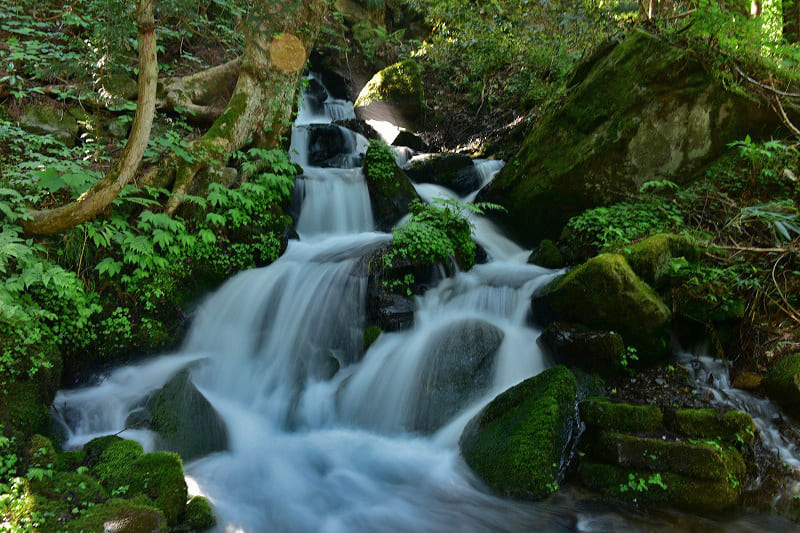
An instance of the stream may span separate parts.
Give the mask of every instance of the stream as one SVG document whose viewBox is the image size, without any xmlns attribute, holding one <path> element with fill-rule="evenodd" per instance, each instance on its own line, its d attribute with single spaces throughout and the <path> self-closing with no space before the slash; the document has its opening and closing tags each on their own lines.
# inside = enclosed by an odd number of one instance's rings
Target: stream
<svg viewBox="0 0 800 533">
<path fill-rule="evenodd" d="M 363 353 L 367 276 L 364 258 L 392 237 L 376 230 L 360 161 L 368 143 L 363 136 L 340 127 L 347 151 L 319 167 L 312 156 L 316 127 L 331 128 L 334 120 L 353 118 L 352 103 L 328 97 L 321 101 L 306 91 L 292 135 L 293 158 L 305 169 L 295 192 L 301 203 L 295 226 L 300 240 L 291 240 L 284 255 L 271 265 L 237 274 L 201 304 L 180 351 L 114 370 L 89 387 L 58 392 L 53 413 L 67 435 L 65 448 L 76 448 L 98 436 L 121 432 L 121 436 L 141 442 L 147 452 L 161 447 L 157 433 L 144 429 L 125 429 L 127 417 L 182 369 L 190 368 L 192 381 L 218 412 L 228 429 L 228 449 L 185 464 L 189 493 L 205 495 L 214 506 L 220 532 L 525 531 L 740 531 L 789 530 L 785 523 L 767 516 L 741 516 L 723 523 L 674 512 L 644 513 L 628 507 L 611 505 L 580 489 L 567 487 L 545 502 L 523 503 L 494 497 L 470 472 L 458 454 L 458 439 L 465 424 L 492 398 L 513 385 L 544 370 L 550 364 L 535 342 L 540 332 L 529 323 L 530 296 L 561 273 L 526 263 L 529 253 L 505 237 L 488 219 L 471 214 L 475 239 L 487 252 L 488 262 L 445 279 L 418 299 L 413 328 L 383 335 Z M 431 366 L 464 327 L 476 323 L 488 331 L 499 331 L 503 336 L 482 386 L 458 396 L 465 400 L 454 408 L 451 400 L 429 392 L 426 382 Z M 448 190 L 431 184 L 415 184 L 422 199 L 456 196 Z M 474 162 L 484 186 L 502 166 L 498 161 Z M 786 460 L 797 460 L 795 450 L 788 450 Z M 401 164 L 411 154 L 398 151 Z M 477 190 L 461 200 L 472 201 Z"/>
</svg>

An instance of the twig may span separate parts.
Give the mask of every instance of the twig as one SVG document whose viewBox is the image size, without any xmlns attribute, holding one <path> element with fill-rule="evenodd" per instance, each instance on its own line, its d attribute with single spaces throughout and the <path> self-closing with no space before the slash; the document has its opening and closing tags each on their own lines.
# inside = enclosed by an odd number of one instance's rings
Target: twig
<svg viewBox="0 0 800 533">
<path fill-rule="evenodd" d="M 786 253 L 795 252 L 794 248 L 762 248 L 752 247 L 732 246 L 712 244 L 713 247 L 727 250 L 746 251 L 758 253 Z"/>
<path fill-rule="evenodd" d="M 766 90 L 778 95 L 793 98 L 800 98 L 800 93 L 791 93 L 780 90 L 768 85 L 764 84 L 744 73 L 738 65 L 733 61 L 733 65 L 739 74 L 741 76 L 751 83 L 756 85 Z"/>
<path fill-rule="evenodd" d="M 800 131 L 791 121 L 788 117 L 779 98 L 776 95 L 775 100 L 778 107 L 779 113 L 786 127 L 796 136 L 800 137 Z"/>
</svg>

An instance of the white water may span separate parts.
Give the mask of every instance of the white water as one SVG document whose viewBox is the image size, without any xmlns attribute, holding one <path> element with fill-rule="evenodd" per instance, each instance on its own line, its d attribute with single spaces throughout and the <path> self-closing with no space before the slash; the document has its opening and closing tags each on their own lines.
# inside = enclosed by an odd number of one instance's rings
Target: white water
<svg viewBox="0 0 800 533">
<path fill-rule="evenodd" d="M 180 352 L 116 370 L 94 387 L 59 392 L 54 407 L 67 435 L 66 447 L 76 447 L 99 435 L 121 432 L 123 437 L 140 440 L 148 450 L 159 448 L 158 436 L 147 430 L 125 430 L 126 417 L 181 369 L 191 367 L 192 380 L 220 414 L 229 431 L 229 449 L 184 465 L 191 492 L 207 496 L 215 507 L 219 532 L 560 531 L 648 530 L 650 526 L 637 527 L 614 514 L 598 516 L 597 510 L 577 511 L 578 504 L 546 503 L 532 505 L 498 499 L 482 489 L 459 457 L 457 442 L 463 426 L 497 393 L 545 368 L 536 340 L 539 332 L 526 324 L 531 293 L 558 273 L 524 263 L 528 252 L 504 237 L 491 222 L 473 215 L 476 240 L 486 249 L 491 262 L 445 280 L 418 300 L 414 326 L 405 332 L 385 333 L 363 354 L 366 278 L 363 257 L 391 237 L 375 231 L 364 178 L 359 169 L 324 169 L 305 166 L 303 201 L 297 226 L 301 241 L 292 241 L 284 255 L 270 266 L 241 273 L 230 280 L 202 305 Z M 409 417 L 426 398 L 420 375 L 431 345 L 457 323 L 476 318 L 502 330 L 503 339 L 494 361 L 489 387 L 467 402 L 430 436 L 408 432 Z M 301 112 L 300 125 L 331 121 L 335 116 L 326 104 L 324 116 Z M 425 199 L 454 194 L 433 184 L 416 186 Z M 298 161 L 308 162 L 301 126 L 293 139 Z M 482 163 L 484 185 L 499 167 L 498 163 Z"/>
</svg>

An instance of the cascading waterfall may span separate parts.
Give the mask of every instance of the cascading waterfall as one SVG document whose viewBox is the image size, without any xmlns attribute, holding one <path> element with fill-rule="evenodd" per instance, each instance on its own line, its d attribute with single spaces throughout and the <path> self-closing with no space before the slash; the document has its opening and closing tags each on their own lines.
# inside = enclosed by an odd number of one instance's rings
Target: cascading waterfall
<svg viewBox="0 0 800 533">
<path fill-rule="evenodd" d="M 505 237 L 486 219 L 472 215 L 476 240 L 487 251 L 489 262 L 448 278 L 419 298 L 413 328 L 383 335 L 363 354 L 366 283 L 364 257 L 391 237 L 375 231 L 365 180 L 357 162 L 367 143 L 354 132 L 331 130 L 333 119 L 352 118 L 352 105 L 331 99 L 316 77 L 311 77 L 293 134 L 294 159 L 304 167 L 296 196 L 301 204 L 296 224 L 300 240 L 291 241 L 284 255 L 271 266 L 239 273 L 202 304 L 180 352 L 113 371 L 96 386 L 58 392 L 53 415 L 63 425 L 67 447 L 77 447 L 97 436 L 119 432 L 152 450 L 161 446 L 158 435 L 146 429 L 125 429 L 129 415 L 141 409 L 151 395 L 183 368 L 191 368 L 191 380 L 219 413 L 229 432 L 228 449 L 184 465 L 191 492 L 208 496 L 218 516 L 218 532 L 476 531 L 599 531 L 616 529 L 620 524 L 619 513 L 610 518 L 575 501 L 564 503 L 560 496 L 536 505 L 502 500 L 487 493 L 459 458 L 457 441 L 463 427 L 476 412 L 498 393 L 547 367 L 536 343 L 538 332 L 527 323 L 531 294 L 559 273 L 526 264 L 527 252 Z M 447 352 L 458 332 L 479 330 L 490 354 L 477 353 L 474 362 L 484 381 L 437 397 L 424 384 L 433 371 L 449 371 Z M 416 186 L 425 200 L 455 195 L 435 185 Z M 501 166 L 496 162 L 476 163 L 483 186 Z M 624 529 L 647 529 L 651 526 L 625 522 Z M 335 139 L 314 141 L 315 129 Z M 337 161 L 339 168 L 324 166 Z"/>
</svg>

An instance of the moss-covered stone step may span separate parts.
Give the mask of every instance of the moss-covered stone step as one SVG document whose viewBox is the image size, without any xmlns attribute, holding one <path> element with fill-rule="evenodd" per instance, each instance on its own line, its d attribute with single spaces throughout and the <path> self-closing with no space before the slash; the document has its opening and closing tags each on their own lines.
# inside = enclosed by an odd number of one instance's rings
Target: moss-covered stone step
<svg viewBox="0 0 800 533">
<path fill-rule="evenodd" d="M 624 257 L 618 254 L 601 254 L 591 259 L 550 284 L 533 296 L 532 304 L 534 317 L 541 323 L 559 320 L 582 324 L 593 329 L 619 332 L 627 344 L 637 348 L 640 363 L 653 363 L 670 355 L 668 344 L 671 320 L 671 312 L 653 289 L 635 274 Z"/>
<path fill-rule="evenodd" d="M 579 407 L 580 418 L 589 427 L 606 430 L 633 433 L 647 433 L 661 429 L 663 422 L 663 414 L 660 408 L 654 405 L 633 405 L 625 403 L 615 403 L 604 397 L 595 397 L 580 402 Z"/>
<path fill-rule="evenodd" d="M 739 502 L 741 491 L 741 484 L 738 479 L 720 480 L 694 479 L 675 473 L 639 470 L 595 462 L 583 461 L 579 468 L 579 476 L 585 485 L 607 496 L 645 505 L 668 505 L 681 509 L 706 514 L 722 513 L 735 507 Z"/>
<path fill-rule="evenodd" d="M 722 413 L 714 409 L 707 408 L 705 409 L 678 409 L 668 414 L 666 418 L 668 427 L 674 431 L 690 437 L 701 438 L 719 438 L 731 443 L 744 444 L 750 444 L 754 441 L 755 427 L 751 416 L 741 410 L 732 410 Z"/>
<path fill-rule="evenodd" d="M 665 471 L 684 475 L 692 478 L 714 480 L 743 479 L 745 472 L 744 460 L 737 450 L 729 446 L 723 446 L 712 440 L 700 441 L 664 440 L 660 438 L 650 438 L 606 431 L 594 434 L 587 440 L 586 455 L 593 459 L 612 464 L 655 472 Z"/>
<path fill-rule="evenodd" d="M 461 436 L 460 445 L 463 456 L 470 468 L 496 492 L 508 497 L 541 499 L 555 491 L 561 479 L 572 440 L 576 394 L 576 379 L 568 369 L 562 366 L 556 366 L 511 388 L 497 397 L 469 422 Z"/>
</svg>

